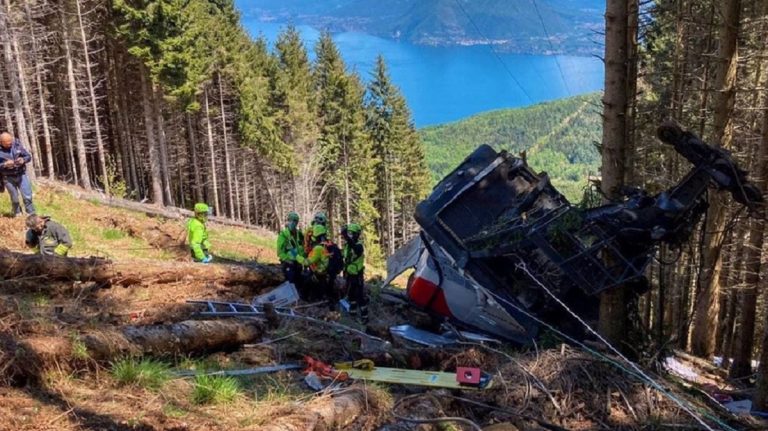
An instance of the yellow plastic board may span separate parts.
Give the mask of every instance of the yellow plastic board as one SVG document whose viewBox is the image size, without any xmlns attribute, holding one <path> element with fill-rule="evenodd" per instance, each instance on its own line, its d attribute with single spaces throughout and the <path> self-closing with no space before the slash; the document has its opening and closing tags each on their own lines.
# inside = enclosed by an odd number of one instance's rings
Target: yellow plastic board
<svg viewBox="0 0 768 431">
<path fill-rule="evenodd" d="M 367 380 L 372 381 L 396 384 L 412 385 L 447 388 L 462 389 L 486 389 L 490 388 L 492 384 L 492 379 L 483 387 L 462 385 L 457 382 L 455 373 L 401 369 L 395 368 L 377 367 L 372 370 L 365 370 L 352 368 L 343 370 L 353 379 Z"/>
</svg>

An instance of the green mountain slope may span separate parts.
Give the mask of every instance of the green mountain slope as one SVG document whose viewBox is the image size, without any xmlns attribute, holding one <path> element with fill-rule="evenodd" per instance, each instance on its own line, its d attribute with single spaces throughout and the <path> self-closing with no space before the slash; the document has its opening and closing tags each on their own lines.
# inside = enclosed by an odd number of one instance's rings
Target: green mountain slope
<svg viewBox="0 0 768 431">
<path fill-rule="evenodd" d="M 488 144 L 499 150 L 503 149 L 515 154 L 526 150 L 529 164 L 536 170 L 548 172 L 555 186 L 572 201 L 579 201 L 589 174 L 596 174 L 600 163 L 600 156 L 594 144 L 601 139 L 601 119 L 599 113 L 600 93 L 586 95 L 539 104 L 525 108 L 494 111 L 481 114 L 453 123 L 421 129 L 420 134 L 425 145 L 428 165 L 436 182 L 453 169 L 480 144 Z"/>
<path fill-rule="evenodd" d="M 486 37 L 497 46 L 512 52 L 545 53 L 552 51 L 571 54 L 591 54 L 598 48 L 591 41 L 592 35 L 603 28 L 604 3 L 596 0 L 535 0 L 487 0 L 393 0 L 389 1 L 371 0 L 262 0 L 256 3 L 240 0 L 237 5 L 246 15 L 329 28 L 332 31 L 357 31 L 384 37 L 400 39 L 419 44 L 442 45 L 487 43 Z M 552 46 L 547 42 L 546 33 L 551 37 Z M 540 21 L 545 22 L 546 34 Z"/>
</svg>

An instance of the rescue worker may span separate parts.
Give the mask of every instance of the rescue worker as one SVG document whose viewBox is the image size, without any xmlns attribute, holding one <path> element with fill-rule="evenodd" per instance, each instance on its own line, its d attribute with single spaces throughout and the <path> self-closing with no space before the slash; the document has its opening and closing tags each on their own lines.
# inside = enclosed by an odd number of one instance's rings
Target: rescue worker
<svg viewBox="0 0 768 431">
<path fill-rule="evenodd" d="M 29 215 L 26 220 L 27 231 L 25 242 L 28 247 L 32 248 L 41 255 L 66 257 L 73 244 L 69 233 L 65 227 L 58 223 L 53 221 L 48 217 L 33 215 Z"/>
<path fill-rule="evenodd" d="M 212 257 L 210 254 L 211 245 L 208 238 L 208 234 L 206 226 L 207 218 L 211 214 L 211 210 L 207 204 L 203 203 L 196 203 L 194 207 L 194 217 L 189 219 L 187 225 L 188 237 L 191 254 L 194 261 L 206 264 L 212 261 Z"/>
<path fill-rule="evenodd" d="M 323 225 L 327 230 L 328 226 L 327 224 L 328 222 L 327 217 L 324 212 L 320 211 L 315 214 L 310 224 L 306 229 L 304 233 L 304 242 L 305 256 L 308 256 L 311 251 L 313 247 L 312 241 L 313 227 L 316 225 Z"/>
<path fill-rule="evenodd" d="M 358 224 L 353 223 L 344 226 L 341 232 L 344 243 L 342 253 L 344 264 L 344 273 L 346 290 L 349 300 L 351 314 L 358 314 L 363 323 L 368 323 L 368 296 L 365 290 L 364 275 L 365 264 L 364 249 L 363 243 L 360 237 L 362 232 L 362 227 Z"/>
<path fill-rule="evenodd" d="M 0 135 L 0 177 L 3 181 L 4 188 L 8 190 L 12 204 L 13 217 L 21 216 L 22 210 L 19 201 L 20 194 L 24 204 L 24 208 L 28 215 L 34 215 L 36 212 L 32 200 L 32 185 L 26 173 L 26 166 L 32 159 L 30 154 L 22 145 L 20 141 L 7 132 L 2 132 Z"/>
<path fill-rule="evenodd" d="M 306 254 L 304 248 L 304 235 L 298 227 L 299 219 L 299 215 L 295 212 L 290 212 L 287 217 L 287 223 L 284 229 L 280 231 L 277 240 L 277 252 L 281 265 L 285 279 L 299 288 L 301 281 L 302 266 L 305 262 Z"/>
<path fill-rule="evenodd" d="M 326 227 L 320 224 L 314 224 L 312 234 L 312 248 L 306 260 L 309 270 L 307 280 L 311 285 L 308 293 L 311 298 L 315 298 L 319 296 L 324 296 L 329 302 L 329 309 L 334 312 L 339 299 L 335 287 L 335 280 L 343 265 L 341 253 L 336 245 L 328 239 Z"/>
</svg>

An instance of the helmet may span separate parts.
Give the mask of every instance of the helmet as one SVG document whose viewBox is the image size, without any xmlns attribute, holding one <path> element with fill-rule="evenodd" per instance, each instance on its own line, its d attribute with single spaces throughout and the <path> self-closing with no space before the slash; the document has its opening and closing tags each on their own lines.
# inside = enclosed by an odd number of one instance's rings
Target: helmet
<svg viewBox="0 0 768 431">
<path fill-rule="evenodd" d="M 295 222 L 298 223 L 299 221 L 299 215 L 295 212 L 291 211 L 293 212 L 289 212 L 287 216 L 287 221 L 291 222 Z"/>
<path fill-rule="evenodd" d="M 318 224 L 317 224 L 313 226 L 312 233 L 312 240 L 316 240 L 320 237 L 327 234 L 327 230 L 325 226 Z"/>
<path fill-rule="evenodd" d="M 348 232 L 355 234 L 359 234 L 362 232 L 362 228 L 359 224 L 353 223 L 346 225 Z"/>
<path fill-rule="evenodd" d="M 325 212 L 320 211 L 315 214 L 313 220 L 313 224 L 319 225 L 323 225 L 323 226 L 327 225 L 327 217 L 325 213 Z"/>
<path fill-rule="evenodd" d="M 207 214 L 209 215 L 211 211 L 210 207 L 207 204 L 203 203 L 196 203 L 194 207 L 194 210 L 195 214 Z"/>
</svg>

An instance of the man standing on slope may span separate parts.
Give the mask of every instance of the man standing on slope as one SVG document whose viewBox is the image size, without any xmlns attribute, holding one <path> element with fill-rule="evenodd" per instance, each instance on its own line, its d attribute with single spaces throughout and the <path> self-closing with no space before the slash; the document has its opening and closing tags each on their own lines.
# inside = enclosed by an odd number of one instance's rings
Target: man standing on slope
<svg viewBox="0 0 768 431">
<path fill-rule="evenodd" d="M 344 226 L 341 232 L 344 243 L 342 251 L 344 263 L 344 270 L 346 289 L 350 304 L 350 312 L 353 314 L 359 314 L 360 319 L 364 324 L 368 323 L 368 297 L 365 291 L 364 276 L 364 267 L 365 263 L 364 250 L 364 246 L 360 236 L 363 228 L 358 224 L 353 223 Z"/>
<path fill-rule="evenodd" d="M 211 212 L 209 206 L 204 203 L 196 203 L 194 207 L 194 217 L 188 220 L 187 226 L 189 243 L 192 257 L 196 262 L 200 262 L 206 264 L 212 261 L 212 257 L 210 251 L 211 245 L 208 238 L 208 234 L 206 226 L 207 219 Z"/>
<path fill-rule="evenodd" d="M 305 262 L 304 235 L 298 227 L 299 219 L 299 215 L 295 212 L 290 212 L 287 217 L 287 223 L 285 228 L 279 232 L 276 248 L 285 279 L 293 284 L 300 289 L 302 266 Z"/>
<path fill-rule="evenodd" d="M 9 193 L 12 204 L 13 216 L 15 217 L 21 215 L 22 211 L 19 201 L 19 194 L 21 194 L 24 204 L 25 209 L 28 215 L 34 215 L 36 211 L 32 202 L 32 188 L 31 183 L 26 173 L 26 165 L 31 162 L 31 155 L 22 145 L 18 139 L 14 139 L 8 131 L 0 133 L 0 175 L 3 179 L 4 185 Z"/>
<path fill-rule="evenodd" d="M 66 257 L 73 244 L 67 229 L 60 224 L 49 219 L 49 217 L 43 217 L 35 215 L 30 215 L 26 220 L 26 225 L 28 229 L 25 242 L 28 247 L 33 248 L 42 255 Z"/>
</svg>

